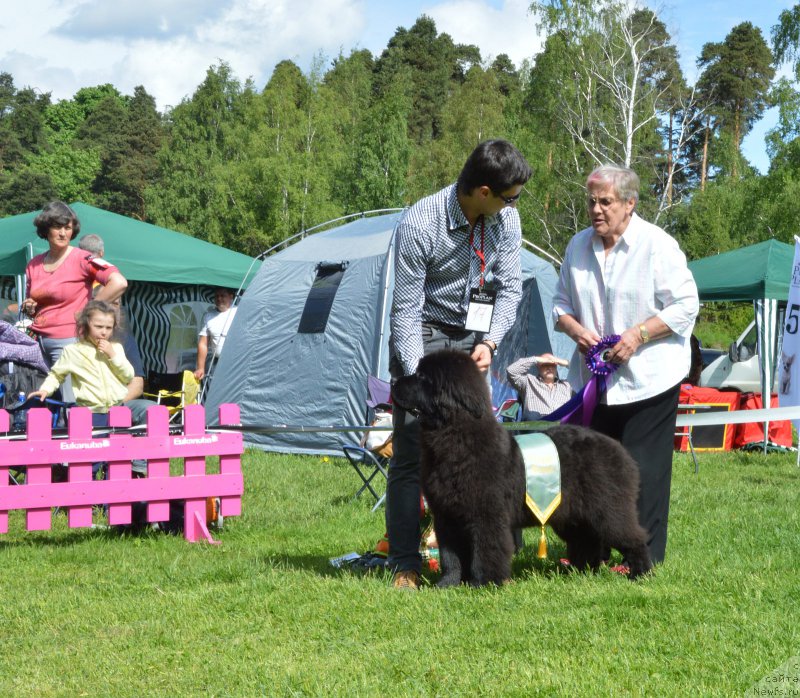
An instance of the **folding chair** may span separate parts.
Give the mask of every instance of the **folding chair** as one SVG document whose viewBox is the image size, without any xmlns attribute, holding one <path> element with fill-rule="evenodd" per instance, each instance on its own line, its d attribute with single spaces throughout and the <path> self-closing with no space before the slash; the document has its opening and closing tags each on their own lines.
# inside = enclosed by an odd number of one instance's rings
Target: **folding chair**
<svg viewBox="0 0 800 698">
<path fill-rule="evenodd" d="M 6 409 L 12 417 L 11 431 L 20 433 L 25 431 L 27 420 L 27 412 L 32 408 L 38 408 L 45 407 L 52 413 L 52 426 L 55 430 L 60 424 L 66 425 L 67 408 L 73 407 L 76 403 L 66 403 L 55 398 L 46 398 L 42 401 L 35 397 L 26 399 L 15 407 Z M 61 396 L 58 390 L 54 395 Z"/>
<path fill-rule="evenodd" d="M 163 373 L 152 371 L 148 374 L 148 391 L 142 394 L 147 397 L 154 398 L 157 403 L 166 406 L 170 414 L 170 421 L 176 418 L 187 404 L 196 404 L 199 392 L 199 384 L 192 371 L 185 370 L 181 373 Z"/>
<path fill-rule="evenodd" d="M 699 466 L 693 441 L 693 426 L 676 426 L 675 437 L 679 439 L 685 439 L 689 451 L 693 460 L 695 474 L 699 474 Z M 678 405 L 678 415 L 695 413 L 699 410 L 709 410 L 713 405 L 697 403 L 682 403 Z"/>
<path fill-rule="evenodd" d="M 493 373 L 491 376 L 491 396 L 494 415 L 498 422 L 514 422 L 521 421 L 522 411 L 522 405 L 518 394 L 516 390 L 505 382 L 501 380 L 497 374 Z"/>
<path fill-rule="evenodd" d="M 355 493 L 354 499 L 358 498 L 367 489 L 377 501 L 372 508 L 373 512 L 383 504 L 385 499 L 385 492 L 379 495 L 372 485 L 373 479 L 379 474 L 383 476 L 385 481 L 388 477 L 387 470 L 389 462 L 389 458 L 377 454 L 364 447 L 355 445 L 344 445 L 342 449 L 349 462 L 359 475 L 363 483 L 359 490 Z"/>
<path fill-rule="evenodd" d="M 373 486 L 373 479 L 380 474 L 386 482 L 388 478 L 387 470 L 392 453 L 391 431 L 375 431 L 366 433 L 358 445 L 350 444 L 342 446 L 344 454 L 361 479 L 363 483 L 353 498 L 358 498 L 367 489 L 377 501 L 372 509 L 373 512 L 385 502 L 385 493 L 379 495 Z M 373 410 L 376 418 L 372 422 L 373 426 L 391 426 L 390 399 L 390 383 L 368 375 L 368 393 L 367 406 Z"/>
</svg>

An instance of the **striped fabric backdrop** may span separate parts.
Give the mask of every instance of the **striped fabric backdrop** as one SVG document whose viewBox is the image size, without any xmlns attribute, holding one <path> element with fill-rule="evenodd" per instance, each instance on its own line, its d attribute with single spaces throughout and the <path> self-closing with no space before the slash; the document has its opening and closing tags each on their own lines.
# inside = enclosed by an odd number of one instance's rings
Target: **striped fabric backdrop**
<svg viewBox="0 0 800 698">
<path fill-rule="evenodd" d="M 16 301 L 16 284 L 15 277 L 0 276 L 0 298 Z"/>
<path fill-rule="evenodd" d="M 125 295 L 124 300 L 129 326 L 137 342 L 147 372 L 151 370 L 166 372 L 168 368 L 164 360 L 170 333 L 170 319 L 163 306 L 184 302 L 204 302 L 213 307 L 214 287 L 197 285 L 188 286 L 163 285 L 141 282 L 131 282 Z"/>
</svg>

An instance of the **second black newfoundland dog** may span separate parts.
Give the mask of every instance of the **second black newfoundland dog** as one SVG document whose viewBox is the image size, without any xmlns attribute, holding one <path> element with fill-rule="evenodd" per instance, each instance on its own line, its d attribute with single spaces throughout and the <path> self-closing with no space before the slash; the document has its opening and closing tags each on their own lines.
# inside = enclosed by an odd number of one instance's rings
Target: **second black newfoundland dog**
<svg viewBox="0 0 800 698">
<path fill-rule="evenodd" d="M 391 389 L 394 403 L 418 415 L 421 431 L 421 475 L 423 491 L 433 514 L 443 573 L 437 586 L 501 584 L 510 578 L 514 528 L 538 524 L 525 503 L 525 478 L 522 454 L 513 436 L 495 420 L 486 379 L 466 352 L 443 349 L 421 359 L 416 374 L 398 379 Z M 561 464 L 562 502 L 547 522 L 567 544 L 567 554 L 573 567 L 597 569 L 610 546 L 620 551 L 628 564 L 632 580 L 652 569 L 644 529 L 639 525 L 636 508 L 639 480 L 637 465 L 619 443 L 587 428 L 556 424 L 546 432 L 556 446 Z"/>
</svg>

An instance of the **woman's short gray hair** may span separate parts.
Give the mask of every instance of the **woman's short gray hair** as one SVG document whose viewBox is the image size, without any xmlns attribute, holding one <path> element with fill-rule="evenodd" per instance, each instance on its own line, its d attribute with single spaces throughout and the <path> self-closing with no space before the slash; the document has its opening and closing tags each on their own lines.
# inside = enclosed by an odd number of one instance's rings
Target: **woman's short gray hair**
<svg viewBox="0 0 800 698">
<path fill-rule="evenodd" d="M 597 183 L 608 185 L 613 187 L 617 196 L 622 200 L 627 202 L 632 199 L 638 203 L 640 182 L 638 175 L 632 169 L 613 165 L 603 165 L 593 170 L 587 179 L 586 183 L 587 189 L 590 184 Z"/>
</svg>

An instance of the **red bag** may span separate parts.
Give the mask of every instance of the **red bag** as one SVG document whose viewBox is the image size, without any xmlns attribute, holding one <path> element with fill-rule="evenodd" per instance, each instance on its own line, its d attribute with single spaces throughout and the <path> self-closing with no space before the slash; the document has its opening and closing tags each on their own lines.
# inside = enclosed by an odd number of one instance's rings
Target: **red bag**
<svg viewBox="0 0 800 698">
<path fill-rule="evenodd" d="M 755 443 L 763 443 L 764 439 L 763 426 L 762 422 L 738 424 L 734 441 L 734 448 L 742 448 Z M 792 446 L 792 434 L 791 421 L 786 420 L 782 421 L 769 421 L 768 442 L 780 446 L 788 448 Z M 739 408 L 741 410 L 748 410 L 761 409 L 763 404 L 760 393 L 742 393 Z M 777 405 L 777 395 L 773 394 L 771 398 L 771 405 Z"/>
</svg>

